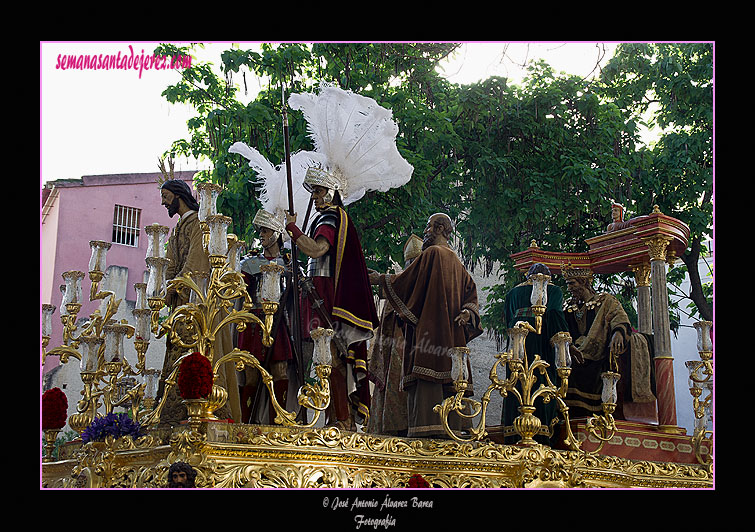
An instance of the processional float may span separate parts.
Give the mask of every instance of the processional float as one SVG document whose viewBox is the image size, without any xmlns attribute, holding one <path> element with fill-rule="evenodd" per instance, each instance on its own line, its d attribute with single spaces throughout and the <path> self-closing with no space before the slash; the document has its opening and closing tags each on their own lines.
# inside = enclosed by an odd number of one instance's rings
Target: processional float
<svg viewBox="0 0 755 532">
<path fill-rule="evenodd" d="M 166 487 L 169 466 L 179 460 L 196 468 L 198 487 L 407 487 L 420 475 L 433 487 L 535 487 L 541 485 L 565 487 L 712 487 L 712 463 L 699 452 L 713 437 L 706 429 L 712 410 L 712 347 L 708 338 L 710 322 L 702 322 L 698 327 L 701 361 L 688 364 L 697 420 L 694 441 L 699 463 L 659 463 L 604 455 L 599 452 L 617 431 L 613 411 L 617 375 L 606 375 L 603 400 L 604 412 L 587 421 L 587 431 L 598 439 L 599 447 L 588 452 L 572 430 L 564 398 L 570 370 L 568 333 L 555 337 L 557 385 L 547 380 L 546 363 L 537 356 L 530 362 L 524 349 L 525 336 L 539 331 L 523 321 L 510 330 L 509 350 L 498 355 L 490 372 L 491 384 L 478 401 L 466 397 L 468 348 L 455 348 L 453 370 L 456 395 L 436 406 L 448 434 L 448 440 L 410 439 L 315 427 L 320 414 L 329 405 L 332 329 L 313 330 L 315 380 L 302 386 L 297 397 L 301 408 L 315 412 L 310 422 L 276 402 L 271 375 L 251 353 L 237 349 L 221 355 L 214 352 L 214 339 L 223 327 L 260 327 L 265 347 L 271 345 L 272 318 L 279 303 L 281 266 L 264 267 L 261 294 L 264 318 L 256 316 L 238 264 L 245 244 L 226 231 L 233 220 L 215 211 L 220 187 L 210 183 L 199 183 L 200 216 L 211 269 L 207 277 L 189 274 L 166 282 L 165 240 L 169 229 L 155 224 L 145 228 L 149 241 L 146 260 L 149 281 L 136 285 L 135 325 L 112 319 L 121 303 L 112 292 L 99 290 L 106 268 L 107 242 L 91 241 L 90 299 L 107 301 L 104 311 L 96 310 L 82 327 L 77 326 L 83 271 L 64 272 L 66 287 L 62 306 L 63 345 L 48 350 L 54 306 L 42 305 L 42 358 L 57 355 L 62 363 L 78 358 L 84 387 L 76 411 L 67 422 L 80 436 L 99 421 L 110 419 L 117 408 L 128 405 L 128 417 L 140 428 L 125 435 L 113 429 L 100 439 L 77 444 L 69 457 L 52 458 L 53 442 L 62 425 L 44 427 L 47 442 L 42 470 L 44 487 Z M 168 390 L 156 401 L 158 371 L 145 366 L 145 354 L 151 338 L 170 338 L 187 350 L 165 382 L 166 388 L 177 387 L 182 364 L 196 352 L 211 363 L 211 378 L 215 379 L 222 364 L 233 362 L 240 371 L 247 365 L 259 371 L 276 411 L 274 427 L 219 421 L 214 414 L 225 402 L 228 392 L 214 383 L 205 397 L 186 399 L 188 421 L 165 436 L 156 429 Z M 649 249 L 653 274 L 661 275 L 654 249 L 680 254 L 686 246 L 686 239 L 667 235 L 669 226 L 685 235 L 682 223 L 654 212 L 640 229 L 596 239 L 596 252 L 568 257 L 573 264 L 587 263 L 598 273 L 612 253 L 637 272 L 643 272 Z M 496 391 L 519 401 L 521 414 L 514 424 L 521 442 L 506 446 L 489 439 L 484 418 L 491 394 Z M 540 427 L 532 405 L 539 400 L 557 402 L 564 419 L 566 449 L 551 449 L 533 441 Z M 521 270 L 538 261 L 558 271 L 564 254 L 553 256 L 534 245 L 514 257 Z M 548 276 L 536 278 L 531 302 L 534 314 L 542 316 L 546 302 Z M 171 287 L 190 291 L 190 301 L 165 315 L 165 293 Z M 466 433 L 452 431 L 447 423 L 449 414 L 481 419 Z M 133 367 L 125 357 L 124 339 L 132 337 L 138 357 Z M 536 372 L 546 376 L 546 384 L 533 390 Z M 191 332 L 190 341 L 175 333 L 179 326 Z M 663 422 L 673 426 L 676 420 L 665 416 Z M 647 230 L 648 226 L 665 228 L 660 231 Z M 636 250 L 638 237 L 645 247 Z"/>
</svg>

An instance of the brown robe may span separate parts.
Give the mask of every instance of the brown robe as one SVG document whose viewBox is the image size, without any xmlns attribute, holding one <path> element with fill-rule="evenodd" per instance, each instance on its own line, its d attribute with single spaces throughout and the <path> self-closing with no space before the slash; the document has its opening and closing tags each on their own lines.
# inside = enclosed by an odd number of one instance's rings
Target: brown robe
<svg viewBox="0 0 755 532">
<path fill-rule="evenodd" d="M 629 318 L 618 300 L 609 293 L 597 293 L 581 307 L 568 300 L 565 306 L 565 315 L 574 344 L 581 352 L 585 359 L 584 364 L 573 364 L 566 401 L 573 417 L 587 416 L 602 412 L 601 399 L 602 384 L 600 373 L 609 369 L 611 337 L 617 330 L 624 336 L 626 351 L 618 357 L 619 371 L 622 375 L 617 388 L 619 399 L 614 418 L 624 419 L 623 402 L 647 403 L 655 400 L 655 382 L 652 337 L 632 330 Z"/>
<path fill-rule="evenodd" d="M 371 343 L 368 364 L 368 376 L 375 386 L 371 395 L 370 416 L 366 432 L 402 436 L 407 434 L 407 394 L 401 388 L 401 378 L 404 348 L 404 340 L 402 327 L 397 324 L 396 314 L 390 304 L 386 302 L 383 309 L 381 320 L 374 339 Z"/>
<path fill-rule="evenodd" d="M 395 275 L 381 275 L 380 283 L 388 301 L 405 325 L 406 345 L 404 355 L 402 386 L 409 394 L 409 427 L 408 436 L 444 436 L 445 432 L 441 425 L 439 415 L 431 410 L 439 401 L 453 393 L 452 386 L 450 347 L 464 347 L 481 332 L 476 284 L 452 249 L 446 246 L 429 246 L 403 273 Z M 471 319 L 464 328 L 453 321 L 464 308 L 470 311 Z M 467 395 L 472 395 L 471 373 L 469 366 L 470 385 Z"/>
<path fill-rule="evenodd" d="M 209 258 L 203 246 L 203 235 L 197 213 L 191 210 L 179 220 L 167 242 L 166 256 L 170 261 L 166 270 L 166 279 L 170 280 L 184 275 L 189 272 L 210 272 Z M 215 383 L 228 391 L 228 401 L 214 414 L 221 419 L 232 419 L 237 422 L 241 420 L 241 414 L 238 387 L 236 383 L 235 364 L 229 363 L 220 368 Z M 187 418 L 186 411 L 177 389 L 173 387 L 168 393 L 160 418 L 160 426 L 174 426 Z M 164 389 L 164 381 L 172 372 L 176 360 L 188 351 L 172 344 L 170 338 L 166 338 L 166 352 L 158 392 L 158 399 L 162 396 Z M 215 338 L 213 362 L 233 349 L 232 334 L 230 328 L 225 326 Z M 189 301 L 189 291 L 183 290 L 179 293 L 172 293 L 166 297 L 166 304 L 172 311 Z"/>
</svg>

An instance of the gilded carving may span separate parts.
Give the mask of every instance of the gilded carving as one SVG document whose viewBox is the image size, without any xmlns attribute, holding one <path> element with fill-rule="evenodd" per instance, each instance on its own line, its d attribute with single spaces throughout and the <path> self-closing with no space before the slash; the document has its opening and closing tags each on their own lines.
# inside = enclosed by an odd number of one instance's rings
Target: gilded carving
<svg viewBox="0 0 755 532">
<path fill-rule="evenodd" d="M 672 240 L 672 238 L 664 235 L 657 235 L 652 237 L 643 239 L 643 241 L 647 244 L 651 262 L 652 261 L 656 260 L 663 261 L 667 261 L 667 249 L 669 244 Z"/>
<path fill-rule="evenodd" d="M 645 262 L 640 264 L 632 266 L 632 270 L 634 274 L 637 286 L 650 286 L 651 282 L 651 270 L 649 262 Z"/>
</svg>

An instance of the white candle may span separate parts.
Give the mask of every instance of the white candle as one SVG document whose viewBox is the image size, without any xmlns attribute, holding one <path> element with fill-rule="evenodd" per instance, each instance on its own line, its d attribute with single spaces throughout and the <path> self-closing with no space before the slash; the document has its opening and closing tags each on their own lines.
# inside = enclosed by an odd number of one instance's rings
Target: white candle
<svg viewBox="0 0 755 532">
<path fill-rule="evenodd" d="M 146 293 L 147 297 L 160 297 L 163 295 L 166 283 L 165 278 L 165 271 L 169 259 L 157 257 L 147 257 L 146 261 L 148 268 L 148 281 L 146 287 Z"/>
<path fill-rule="evenodd" d="M 107 250 L 109 250 L 112 244 L 108 242 L 92 240 L 94 241 L 90 241 L 91 255 L 89 265 L 89 271 L 93 271 L 104 272 L 106 268 L 106 256 Z"/>
<path fill-rule="evenodd" d="M 199 206 L 198 217 L 201 222 L 207 221 L 207 217 L 212 216 L 217 214 L 216 205 L 217 199 L 222 189 L 219 185 L 212 183 L 198 183 L 195 188 L 197 189 L 199 197 Z"/>
<path fill-rule="evenodd" d="M 540 273 L 538 273 L 530 276 L 533 288 L 531 295 L 531 305 L 538 305 L 545 306 L 547 303 L 547 286 L 550 279 L 550 276 Z"/>
<path fill-rule="evenodd" d="M 222 215 L 209 215 L 206 220 L 210 230 L 210 236 L 208 250 L 210 255 L 226 256 L 228 250 L 227 231 L 228 227 L 232 222 L 232 218 Z"/>
<path fill-rule="evenodd" d="M 465 347 L 455 347 L 450 350 L 452 361 L 451 377 L 454 382 L 468 382 L 468 365 L 467 367 L 469 352 L 469 348 Z"/>
<path fill-rule="evenodd" d="M 105 358 L 107 362 L 120 361 L 124 361 L 124 338 L 129 329 L 126 325 L 113 324 L 104 326 L 103 329 L 105 336 Z"/>
<path fill-rule="evenodd" d="M 79 271 L 69 271 L 63 273 L 62 276 L 66 283 L 63 301 L 62 305 L 65 305 L 69 303 L 81 303 L 81 285 L 80 283 L 84 276 L 84 273 Z"/>
<path fill-rule="evenodd" d="M 601 398 L 603 403 L 607 403 L 616 404 L 618 400 L 618 396 L 616 386 L 616 384 L 620 377 L 619 373 L 611 372 L 604 372 L 600 375 L 603 381 L 603 386 Z"/>
<path fill-rule="evenodd" d="M 332 361 L 331 349 L 330 346 L 332 337 L 335 332 L 331 329 L 327 329 L 319 327 L 309 332 L 314 343 L 313 360 L 313 365 L 330 365 Z"/>
<path fill-rule="evenodd" d="M 527 329 L 516 326 L 507 330 L 510 338 L 509 344 L 511 347 L 513 358 L 521 361 L 525 361 L 525 340 L 528 333 Z"/>
<path fill-rule="evenodd" d="M 104 340 L 100 337 L 81 337 L 81 350 L 82 354 L 80 372 L 92 373 L 98 370 L 98 356 L 99 350 L 102 345 Z"/>
<path fill-rule="evenodd" d="M 148 237 L 148 243 L 146 257 L 165 257 L 166 253 L 165 244 L 167 240 L 167 236 L 169 232 L 169 228 L 161 225 L 157 223 L 153 223 L 152 225 L 145 227 L 145 231 Z"/>
<path fill-rule="evenodd" d="M 560 369 L 571 367 L 571 360 L 569 350 L 569 346 L 571 342 L 571 337 L 569 333 L 564 331 L 554 334 L 551 340 L 551 344 L 554 346 L 556 353 L 556 367 Z"/>
<path fill-rule="evenodd" d="M 145 398 L 149 399 L 153 399 L 156 397 L 159 383 L 160 374 L 160 370 L 152 368 L 145 370 L 144 375 L 145 387 L 144 392 Z"/>
<path fill-rule="evenodd" d="M 146 291 L 147 287 L 146 283 L 135 283 L 134 286 L 136 293 L 135 310 L 147 309 L 149 308 L 147 302 Z"/>
<path fill-rule="evenodd" d="M 51 336 L 52 330 L 52 317 L 56 307 L 50 304 L 42 304 L 42 336 Z"/>
<path fill-rule="evenodd" d="M 699 352 L 709 352 L 713 350 L 711 335 L 712 322 L 708 321 L 699 321 L 693 324 L 693 325 L 697 332 L 697 347 Z"/>
<path fill-rule="evenodd" d="M 262 284 L 260 292 L 261 299 L 264 301 L 279 302 L 281 297 L 280 284 L 280 276 L 283 271 L 283 267 L 271 261 L 267 264 L 259 267 L 262 272 Z"/>
</svg>

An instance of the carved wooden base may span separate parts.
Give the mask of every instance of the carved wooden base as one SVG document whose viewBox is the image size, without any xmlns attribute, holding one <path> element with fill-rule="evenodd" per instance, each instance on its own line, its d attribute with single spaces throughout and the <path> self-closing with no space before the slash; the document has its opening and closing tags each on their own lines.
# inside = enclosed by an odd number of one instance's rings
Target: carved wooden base
<svg viewBox="0 0 755 532">
<path fill-rule="evenodd" d="M 525 448 L 488 442 L 460 443 L 449 440 L 415 439 L 377 436 L 334 429 L 307 429 L 209 422 L 201 437 L 181 426 L 170 438 L 170 444 L 149 442 L 113 443 L 110 451 L 102 444 L 82 446 L 72 459 L 43 464 L 43 487 L 114 487 L 161 488 L 166 486 L 168 466 L 179 459 L 191 463 L 198 470 L 197 487 L 226 488 L 305 488 L 316 487 L 339 488 L 386 488 L 409 487 L 413 477 L 419 474 L 432 488 L 565 487 L 620 487 L 687 488 L 714 487 L 710 468 L 694 464 L 660 463 L 632 460 L 614 456 L 590 456 L 580 452 L 557 450 L 538 445 Z"/>
</svg>

